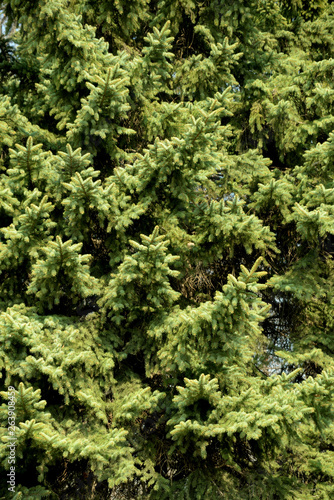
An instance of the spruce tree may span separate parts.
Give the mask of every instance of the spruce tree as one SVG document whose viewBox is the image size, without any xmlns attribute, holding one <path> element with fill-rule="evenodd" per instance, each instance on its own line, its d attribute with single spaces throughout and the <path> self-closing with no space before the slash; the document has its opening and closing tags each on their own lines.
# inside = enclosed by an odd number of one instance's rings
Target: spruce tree
<svg viewBox="0 0 334 500">
<path fill-rule="evenodd" d="M 0 498 L 77 498 L 238 500 L 261 499 L 329 500 L 334 494 L 334 413 L 334 133 L 333 102 L 334 6 L 328 1 L 185 1 L 5 0 L 0 2 L 0 377 L 0 465 L 3 479 L 9 472 L 8 387 L 16 388 L 15 492 L 9 491 L 6 478 L 1 481 Z"/>
</svg>

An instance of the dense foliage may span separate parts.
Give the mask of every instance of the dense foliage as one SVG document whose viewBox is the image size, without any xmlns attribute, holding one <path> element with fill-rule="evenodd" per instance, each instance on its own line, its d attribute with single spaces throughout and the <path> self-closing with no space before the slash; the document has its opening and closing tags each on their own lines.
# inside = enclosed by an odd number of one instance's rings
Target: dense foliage
<svg viewBox="0 0 334 500">
<path fill-rule="evenodd" d="M 334 5 L 326 1 L 220 0 L 8 0 L 0 2 L 3 30 L 0 39 L 0 364 L 2 389 L 0 461 L 4 478 L 8 471 L 7 386 L 16 388 L 16 488 L 11 497 L 3 480 L 0 493 L 4 498 L 228 499 L 329 499 L 334 497 L 334 264 Z"/>
</svg>

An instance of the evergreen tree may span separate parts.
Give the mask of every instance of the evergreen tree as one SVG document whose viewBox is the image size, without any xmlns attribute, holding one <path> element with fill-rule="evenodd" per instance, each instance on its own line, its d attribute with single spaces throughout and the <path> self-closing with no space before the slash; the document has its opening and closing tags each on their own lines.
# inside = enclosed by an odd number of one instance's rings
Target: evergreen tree
<svg viewBox="0 0 334 500">
<path fill-rule="evenodd" d="M 1 498 L 228 499 L 328 500 L 334 496 L 334 262 L 334 134 L 333 101 L 334 7 L 329 1 L 184 1 L 4 0 L 0 2 L 0 356 L 1 395 L 0 464 L 3 479 L 9 471 L 8 386 L 16 388 L 15 492 L 9 491 L 6 479 L 0 483 Z"/>
</svg>

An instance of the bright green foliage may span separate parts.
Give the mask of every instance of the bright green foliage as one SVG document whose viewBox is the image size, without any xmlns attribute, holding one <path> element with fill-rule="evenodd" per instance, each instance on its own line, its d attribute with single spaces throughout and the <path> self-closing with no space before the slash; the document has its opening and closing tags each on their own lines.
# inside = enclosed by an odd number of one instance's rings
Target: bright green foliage
<svg viewBox="0 0 334 500">
<path fill-rule="evenodd" d="M 86 297 L 97 292 L 97 282 L 95 278 L 89 275 L 88 263 L 90 259 L 89 255 L 78 254 L 83 244 L 77 244 L 71 245 L 72 241 L 69 240 L 63 243 L 60 236 L 56 236 L 56 241 L 51 241 L 41 250 L 45 255 L 45 259 L 38 259 L 32 267 L 31 280 L 26 292 L 35 296 L 37 305 L 42 308 L 45 304 L 49 310 L 54 304 L 58 305 L 61 299 L 70 296 L 74 304 L 82 297 Z"/>
<path fill-rule="evenodd" d="M 164 240 L 164 236 L 158 236 L 159 231 L 157 226 L 150 237 L 141 234 L 142 244 L 129 240 L 130 245 L 138 251 L 133 254 L 126 256 L 116 275 L 112 275 L 112 278 L 104 290 L 100 304 L 103 311 L 110 311 L 105 314 L 115 323 L 120 324 L 124 319 L 129 326 L 135 320 L 144 319 L 145 313 L 152 313 L 169 307 L 180 295 L 172 289 L 167 276 L 177 276 L 180 272 L 169 269 L 169 265 L 178 260 L 178 256 L 166 255 L 167 244 Z"/>
<path fill-rule="evenodd" d="M 257 297 L 257 293 L 264 285 L 257 284 L 258 278 L 265 273 L 254 272 L 262 259 L 258 259 L 250 273 L 244 268 L 240 278 L 236 279 L 233 275 L 229 275 L 228 282 L 223 288 L 223 292 L 216 292 L 213 302 L 205 302 L 197 308 L 189 307 L 183 312 L 177 308 L 159 328 L 153 329 L 152 334 L 160 336 L 167 333 L 167 341 L 158 354 L 164 369 L 177 370 L 181 372 L 198 374 L 204 371 L 215 372 L 223 367 L 225 372 L 230 364 L 229 360 L 235 365 L 243 366 L 248 364 L 252 358 L 256 343 L 259 339 L 260 330 L 258 324 L 265 319 L 266 313 L 270 307 L 265 304 Z"/>
<path fill-rule="evenodd" d="M 99 172 L 95 172 L 91 168 L 86 170 L 85 176 L 90 173 L 93 174 L 84 180 L 78 171 L 69 183 L 63 183 L 63 186 L 70 191 L 70 195 L 61 202 L 65 206 L 64 215 L 66 222 L 65 233 L 79 240 L 84 239 L 86 231 L 82 231 L 81 227 L 89 221 L 89 215 L 92 210 L 95 213 L 100 225 L 103 226 L 103 222 L 108 218 L 109 210 L 108 196 L 112 186 L 109 186 L 105 191 L 100 185 L 102 180 L 93 181 L 92 178 L 98 176 Z M 78 220 L 82 219 L 81 225 L 78 227 Z M 89 227 L 86 229 L 89 231 Z"/>
<path fill-rule="evenodd" d="M 2 284 L 1 288 L 3 296 L 10 295 L 13 299 L 16 294 L 22 292 L 22 285 L 28 277 L 28 274 L 31 270 L 32 263 L 36 261 L 40 247 L 46 245 L 51 238 L 50 233 L 57 223 L 50 221 L 50 213 L 52 210 L 52 204 L 47 201 L 47 196 L 44 196 L 39 205 L 33 203 L 39 196 L 38 190 L 34 190 L 26 199 L 23 204 L 25 210 L 23 214 L 13 218 L 14 222 L 8 227 L 1 228 L 1 232 L 4 236 L 6 243 L 1 243 L 0 249 L 1 273 L 5 280 Z"/>
<path fill-rule="evenodd" d="M 10 494 L 5 480 L 0 485 L 0 498 L 89 498 L 201 500 L 328 500 L 334 498 L 334 413 L 334 120 L 333 116 L 334 6 L 325 0 L 264 1 L 122 0 L 5 0 L 0 2 L 1 31 L 0 38 L 0 377 L 2 381 L 0 411 L 0 466 L 3 478 L 8 472 L 8 385 L 16 389 L 16 494 Z"/>
<path fill-rule="evenodd" d="M 122 57 L 113 58 L 108 64 L 112 69 L 109 68 L 105 78 L 95 77 L 96 82 L 96 86 L 89 82 L 86 83 L 90 93 L 87 98 L 81 100 L 82 106 L 78 112 L 74 123 L 67 125 L 68 130 L 67 139 L 75 145 L 84 144 L 84 146 L 96 154 L 96 148 L 95 144 L 101 139 L 106 140 L 107 148 L 108 153 L 112 156 L 116 145 L 115 136 L 124 133 L 132 134 L 134 131 L 121 126 L 120 121 L 126 117 L 126 113 L 130 108 L 127 99 L 128 90 L 125 86 L 129 84 L 126 73 L 119 65 L 125 65 L 128 57 L 122 53 Z"/>
<path fill-rule="evenodd" d="M 33 145 L 33 141 L 30 136 L 27 141 L 26 146 L 16 145 L 16 150 L 10 149 L 11 164 L 13 167 L 6 170 L 9 178 L 7 184 L 15 194 L 19 194 L 24 188 L 31 189 L 34 187 L 39 187 L 43 189 L 42 181 L 45 180 L 48 174 L 48 163 L 46 158 L 48 154 L 41 151 L 42 144 Z"/>
</svg>

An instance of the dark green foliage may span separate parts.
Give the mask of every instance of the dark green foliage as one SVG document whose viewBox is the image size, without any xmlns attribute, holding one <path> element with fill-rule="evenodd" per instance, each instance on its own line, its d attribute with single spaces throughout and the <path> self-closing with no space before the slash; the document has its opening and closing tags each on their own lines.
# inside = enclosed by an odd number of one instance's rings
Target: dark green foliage
<svg viewBox="0 0 334 500">
<path fill-rule="evenodd" d="M 16 494 L 8 493 L 6 481 L 0 483 L 1 498 L 76 498 L 240 500 L 330 500 L 334 494 L 334 361 L 334 124 L 333 111 L 334 9 L 330 1 L 180 1 L 10 0 L 0 2 L 0 346 L 1 403 L 0 458 L 3 478 L 8 472 L 7 386 L 16 388 Z"/>
</svg>

